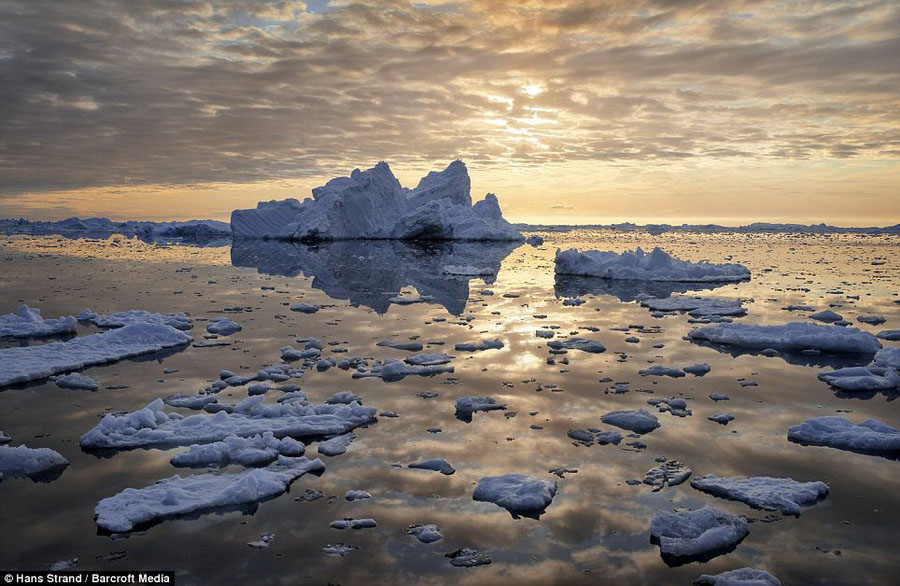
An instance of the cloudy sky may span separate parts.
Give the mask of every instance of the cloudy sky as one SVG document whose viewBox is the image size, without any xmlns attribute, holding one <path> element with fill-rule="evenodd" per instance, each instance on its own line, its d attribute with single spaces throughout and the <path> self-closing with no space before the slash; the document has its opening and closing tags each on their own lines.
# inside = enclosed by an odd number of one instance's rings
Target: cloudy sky
<svg viewBox="0 0 900 586">
<path fill-rule="evenodd" d="M 60 218 L 76 214 L 125 218 L 226 217 L 232 208 L 253 206 L 260 199 L 303 197 L 330 177 L 386 159 L 405 185 L 459 157 L 468 163 L 476 195 L 496 191 L 510 220 L 541 222 L 664 221 L 824 221 L 845 225 L 900 223 L 900 4 L 896 0 L 845 2 L 738 0 L 505 0 L 443 3 L 390 1 L 222 2 L 183 0 L 110 1 L 0 0 L 0 217 Z"/>
</svg>

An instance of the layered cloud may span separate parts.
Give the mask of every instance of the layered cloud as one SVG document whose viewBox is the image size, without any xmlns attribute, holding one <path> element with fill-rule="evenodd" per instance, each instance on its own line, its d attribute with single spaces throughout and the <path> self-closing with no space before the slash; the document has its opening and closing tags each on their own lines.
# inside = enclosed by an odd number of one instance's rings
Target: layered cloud
<svg viewBox="0 0 900 586">
<path fill-rule="evenodd" d="M 0 11 L 0 196 L 119 186 L 165 186 L 293 180 L 302 182 L 384 159 L 402 169 L 425 169 L 459 156 L 490 177 L 521 170 L 602 167 L 679 169 L 765 163 L 844 166 L 850 160 L 891 172 L 900 152 L 900 5 L 893 1 L 811 2 L 634 0 L 601 2 L 521 0 L 447 3 L 379 1 L 349 2 L 217 2 L 158 0 L 148 2 L 4 0 Z"/>
</svg>

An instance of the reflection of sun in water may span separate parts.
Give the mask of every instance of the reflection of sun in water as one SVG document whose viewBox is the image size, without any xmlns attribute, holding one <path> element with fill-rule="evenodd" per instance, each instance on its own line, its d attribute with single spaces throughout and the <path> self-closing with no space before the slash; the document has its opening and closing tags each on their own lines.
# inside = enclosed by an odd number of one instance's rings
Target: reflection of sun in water
<svg viewBox="0 0 900 586">
<path fill-rule="evenodd" d="M 531 84 L 523 86 L 522 91 L 530 97 L 534 97 L 544 92 L 544 88 L 542 86 L 535 84 Z"/>
</svg>

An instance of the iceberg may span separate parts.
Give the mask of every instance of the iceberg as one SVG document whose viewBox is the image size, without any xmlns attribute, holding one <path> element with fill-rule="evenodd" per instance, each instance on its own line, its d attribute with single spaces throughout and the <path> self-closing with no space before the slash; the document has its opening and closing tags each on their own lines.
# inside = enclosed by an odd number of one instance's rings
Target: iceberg
<svg viewBox="0 0 900 586">
<path fill-rule="evenodd" d="M 111 331 L 79 337 L 63 342 L 54 342 L 42 345 L 0 349 L 0 387 L 47 378 L 53 375 L 160 351 L 166 349 L 185 346 L 193 339 L 183 332 L 169 326 L 160 324 L 135 323 Z"/>
<path fill-rule="evenodd" d="M 900 459 L 900 431 L 880 421 L 869 419 L 856 424 L 836 415 L 808 419 L 802 423 L 789 428 L 787 436 L 790 441 L 804 445 L 823 446 L 866 454 L 878 455 L 893 459 Z"/>
<path fill-rule="evenodd" d="M 721 498 L 743 502 L 754 508 L 773 511 L 780 511 L 784 514 L 799 516 L 802 506 L 811 506 L 828 495 L 829 487 L 823 482 L 801 482 L 788 478 L 755 477 L 743 478 L 737 477 L 727 478 L 711 474 L 691 480 L 691 487 Z"/>
<path fill-rule="evenodd" d="M 508 510 L 514 519 L 522 516 L 538 519 L 552 501 L 557 491 L 557 482 L 552 479 L 543 479 L 524 474 L 507 474 L 501 476 L 480 478 L 473 494 L 473 500 L 491 502 Z"/>
<path fill-rule="evenodd" d="M 74 334 L 76 330 L 77 323 L 74 317 L 68 316 L 55 319 L 45 319 L 41 317 L 39 309 L 22 304 L 15 313 L 0 315 L 0 340 L 38 338 Z"/>
<path fill-rule="evenodd" d="M 268 405 L 263 403 L 264 395 L 255 395 L 236 405 L 231 413 L 220 411 L 212 415 L 195 415 L 184 417 L 178 413 L 164 411 L 162 400 L 156 399 L 141 410 L 119 416 L 108 414 L 93 428 L 82 436 L 80 444 L 83 449 L 92 450 L 168 447 L 224 441 L 228 436 L 249 437 L 271 432 L 277 438 L 288 436 L 299 438 L 342 435 L 359 426 L 375 420 L 376 408 L 361 406 L 357 403 L 333 405 L 311 405 L 295 402 Z"/>
<path fill-rule="evenodd" d="M 745 266 L 737 264 L 714 264 L 706 262 L 692 262 L 676 259 L 657 247 L 648 255 L 639 247 L 635 250 L 618 254 L 614 252 L 592 250 L 581 252 L 576 249 L 557 250 L 555 260 L 555 274 L 605 278 L 611 280 L 628 280 L 694 282 L 734 282 L 750 279 L 750 272 Z"/>
<path fill-rule="evenodd" d="M 653 517 L 650 530 L 651 542 L 659 545 L 662 558 L 669 566 L 676 566 L 695 561 L 708 561 L 716 556 L 733 550 L 749 533 L 748 521 L 740 517 L 733 516 L 714 508 L 706 506 L 698 510 L 681 512 L 658 511 Z"/>
<path fill-rule="evenodd" d="M 280 457 L 276 465 L 266 468 L 258 468 L 235 474 L 204 474 L 182 477 L 176 475 L 141 489 L 128 488 L 113 496 L 101 500 L 95 508 L 96 523 L 100 528 L 113 533 L 125 533 L 143 525 L 192 514 L 198 515 L 218 510 L 233 510 L 245 507 L 254 507 L 260 502 L 271 499 L 285 492 L 293 481 L 307 473 L 321 473 L 326 468 L 320 459 L 310 460 L 304 457 L 296 458 Z"/>
<path fill-rule="evenodd" d="M 313 196 L 301 202 L 295 199 L 259 203 L 256 209 L 234 210 L 231 219 L 232 234 L 237 238 L 292 240 L 304 242 L 369 239 L 376 240 L 459 240 L 482 241 L 523 241 L 524 237 L 503 218 L 496 196 L 488 193 L 484 199 L 473 204 L 470 195 L 470 181 L 466 165 L 457 159 L 441 172 L 431 172 L 413 189 L 403 189 L 386 162 L 380 162 L 370 169 L 363 171 L 356 169 L 347 177 L 338 177 L 312 191 Z"/>
<path fill-rule="evenodd" d="M 757 350 L 772 349 L 792 353 L 798 353 L 808 349 L 830 354 L 875 354 L 882 346 L 873 335 L 855 328 L 814 324 L 802 322 L 793 322 L 782 325 L 756 325 L 729 323 L 702 327 L 689 332 L 688 337 L 693 341 L 698 341 Z"/>
</svg>

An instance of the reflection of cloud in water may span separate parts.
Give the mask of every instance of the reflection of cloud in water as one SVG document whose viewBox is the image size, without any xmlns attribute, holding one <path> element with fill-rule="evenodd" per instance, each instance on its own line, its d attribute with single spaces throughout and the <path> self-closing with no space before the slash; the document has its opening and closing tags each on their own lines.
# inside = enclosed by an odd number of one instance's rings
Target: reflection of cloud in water
<svg viewBox="0 0 900 586">
<path fill-rule="evenodd" d="M 658 298 L 665 298 L 670 296 L 674 293 L 683 293 L 695 291 L 709 290 L 735 284 L 731 282 L 721 282 L 717 283 L 703 282 L 669 282 L 630 280 L 613 280 L 594 277 L 586 277 L 566 275 L 555 275 L 555 294 L 557 298 L 570 297 L 575 297 L 588 294 L 600 294 L 613 296 L 624 302 L 634 301 L 640 295 L 647 295 Z"/>
<path fill-rule="evenodd" d="M 431 296 L 433 302 L 443 305 L 451 314 L 459 315 L 465 308 L 469 292 L 469 277 L 444 275 L 444 266 L 455 265 L 488 268 L 493 272 L 476 277 L 488 284 L 493 283 L 503 260 L 519 243 L 486 243 L 448 242 L 421 244 L 396 241 L 339 241 L 310 246 L 292 242 L 238 239 L 234 241 L 231 253 L 232 264 L 241 267 L 254 267 L 261 273 L 291 277 L 302 274 L 313 279 L 312 286 L 321 290 L 334 299 L 347 299 L 353 306 L 362 305 L 381 313 L 388 312 L 393 297 L 404 287 L 413 287 L 423 296 Z"/>
</svg>

